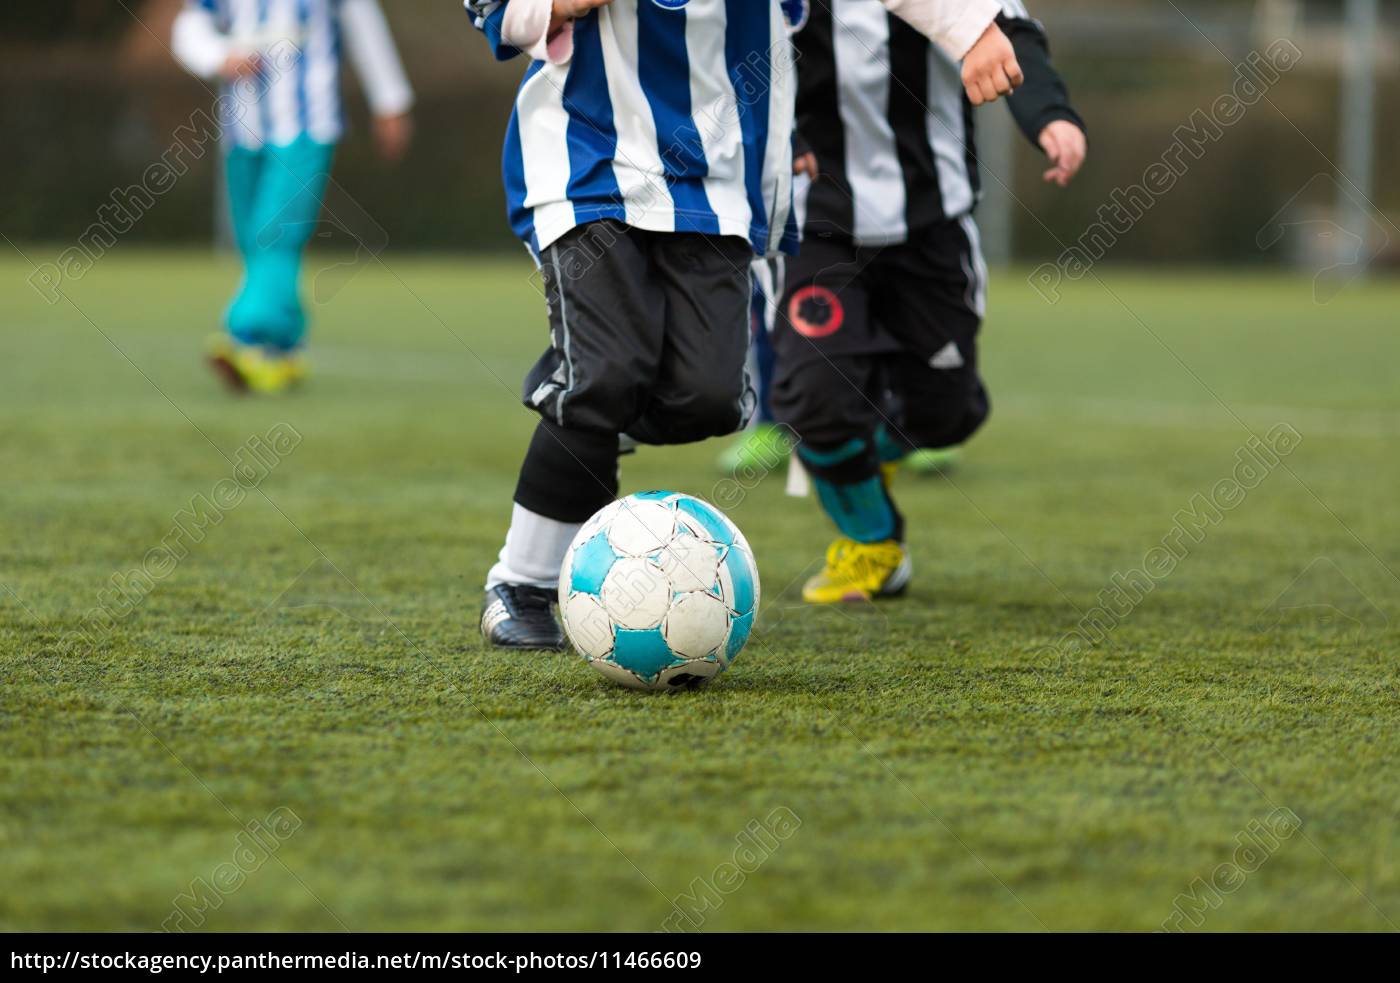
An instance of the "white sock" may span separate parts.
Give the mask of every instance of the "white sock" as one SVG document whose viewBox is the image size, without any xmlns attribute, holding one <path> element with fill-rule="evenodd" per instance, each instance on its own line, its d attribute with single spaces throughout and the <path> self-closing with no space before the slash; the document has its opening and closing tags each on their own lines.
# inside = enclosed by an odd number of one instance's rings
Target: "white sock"
<svg viewBox="0 0 1400 983">
<path fill-rule="evenodd" d="M 569 545 L 583 524 L 561 522 L 536 514 L 515 503 L 512 513 L 511 524 L 497 562 L 489 572 L 485 586 L 488 590 L 500 584 L 528 585 L 551 589 L 557 588 L 559 573 Z"/>
</svg>

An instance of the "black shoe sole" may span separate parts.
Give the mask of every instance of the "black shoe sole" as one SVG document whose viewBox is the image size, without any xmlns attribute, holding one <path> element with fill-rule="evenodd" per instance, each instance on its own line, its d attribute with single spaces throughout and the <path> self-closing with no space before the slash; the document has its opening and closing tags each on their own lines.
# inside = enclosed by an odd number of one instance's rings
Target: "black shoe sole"
<svg viewBox="0 0 1400 983">
<path fill-rule="evenodd" d="M 549 644 L 522 644 L 501 642 L 490 639 L 483 636 L 483 640 L 488 647 L 502 650 L 522 652 L 562 653 L 569 650 L 567 643 L 555 645 Z"/>
</svg>

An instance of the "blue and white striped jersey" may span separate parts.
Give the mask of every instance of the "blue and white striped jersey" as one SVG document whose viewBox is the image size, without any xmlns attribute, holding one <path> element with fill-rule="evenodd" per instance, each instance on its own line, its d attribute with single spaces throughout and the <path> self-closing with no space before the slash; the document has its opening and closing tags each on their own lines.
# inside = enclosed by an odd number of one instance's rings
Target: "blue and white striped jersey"
<svg viewBox="0 0 1400 983">
<path fill-rule="evenodd" d="M 503 167 L 510 221 L 515 232 L 537 252 L 572 228 L 609 217 L 641 229 L 733 235 L 748 239 L 759 255 L 796 250 L 797 234 L 791 203 L 795 75 L 787 19 L 805 16 L 806 0 L 616 0 L 574 22 L 572 58 L 565 64 L 532 61 L 519 88 L 506 139 Z M 521 53 L 501 39 L 508 0 L 465 0 L 471 17 L 502 61 Z"/>
<path fill-rule="evenodd" d="M 263 63 L 258 75 L 238 83 L 223 83 L 219 122 L 227 140 L 241 147 L 284 146 L 304 134 L 321 143 L 336 143 L 345 131 L 340 78 L 343 43 L 347 45 L 363 80 L 372 109 L 378 113 L 403 113 L 412 102 L 412 95 L 376 0 L 186 0 L 185 10 L 176 21 L 173 43 L 176 56 L 194 73 L 215 79 L 225 58 L 232 53 L 259 53 Z"/>
</svg>

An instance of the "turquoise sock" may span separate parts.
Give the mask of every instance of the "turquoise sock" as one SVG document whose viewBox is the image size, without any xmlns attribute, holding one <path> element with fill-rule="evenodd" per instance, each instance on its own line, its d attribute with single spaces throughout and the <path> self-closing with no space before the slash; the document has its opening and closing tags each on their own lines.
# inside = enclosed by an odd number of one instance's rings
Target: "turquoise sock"
<svg viewBox="0 0 1400 983">
<path fill-rule="evenodd" d="M 229 308 L 225 319 L 230 332 L 237 341 L 286 351 L 298 347 L 307 327 L 299 287 L 303 250 L 315 230 L 335 146 L 317 143 L 304 135 L 285 147 L 232 148 L 226 162 L 229 196 L 235 234 L 245 265 L 244 282 Z"/>
<path fill-rule="evenodd" d="M 877 452 L 882 463 L 892 463 L 902 460 L 910 454 L 911 450 L 891 435 L 885 426 L 881 425 L 876 431 L 875 440 Z"/>
<path fill-rule="evenodd" d="M 834 449 L 822 450 L 803 445 L 798 448 L 798 454 L 811 475 L 821 506 L 843 535 L 858 542 L 869 543 L 895 538 L 900 522 L 878 473 L 878 464 L 869 441 L 854 439 Z"/>
</svg>

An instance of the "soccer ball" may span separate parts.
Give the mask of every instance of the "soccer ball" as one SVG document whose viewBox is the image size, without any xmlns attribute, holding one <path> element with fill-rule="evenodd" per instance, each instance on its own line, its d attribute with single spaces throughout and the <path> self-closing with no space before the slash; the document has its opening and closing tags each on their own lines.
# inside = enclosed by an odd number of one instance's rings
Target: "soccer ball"
<svg viewBox="0 0 1400 983">
<path fill-rule="evenodd" d="M 751 549 L 740 531 L 717 509 L 694 496 L 664 491 L 637 493 L 608 505 L 585 523 L 570 546 L 561 569 L 559 595 L 561 619 L 572 645 L 604 676 L 627 687 L 648 690 L 669 690 L 701 686 L 726 669 L 747 643 L 759 603 L 760 581 Z"/>
</svg>

